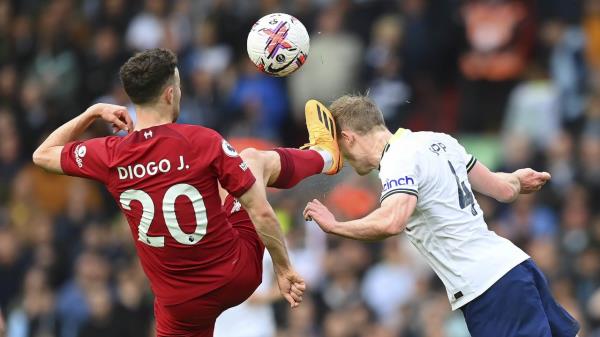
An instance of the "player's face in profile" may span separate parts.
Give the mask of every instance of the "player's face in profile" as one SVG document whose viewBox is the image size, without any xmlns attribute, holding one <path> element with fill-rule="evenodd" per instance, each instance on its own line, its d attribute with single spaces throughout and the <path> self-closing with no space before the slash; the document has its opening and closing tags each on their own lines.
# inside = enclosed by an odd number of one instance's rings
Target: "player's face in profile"
<svg viewBox="0 0 600 337">
<path fill-rule="evenodd" d="M 365 151 L 361 148 L 362 142 L 361 136 L 353 132 L 348 132 L 347 135 L 342 136 L 339 142 L 340 149 L 347 163 L 351 165 L 358 174 L 362 176 L 368 174 L 373 168 L 368 164 L 367 160 L 367 155 Z"/>
</svg>

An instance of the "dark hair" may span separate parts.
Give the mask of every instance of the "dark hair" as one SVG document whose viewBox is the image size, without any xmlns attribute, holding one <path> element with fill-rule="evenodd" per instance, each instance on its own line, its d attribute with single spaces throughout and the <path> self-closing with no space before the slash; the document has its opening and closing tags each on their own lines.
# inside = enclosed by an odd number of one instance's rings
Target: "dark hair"
<svg viewBox="0 0 600 337">
<path fill-rule="evenodd" d="M 129 59 L 120 69 L 120 78 L 126 92 L 132 101 L 136 104 L 142 104 L 154 101 L 168 82 L 173 80 L 174 72 L 177 65 L 177 58 L 175 54 L 167 49 L 156 48 L 140 52 Z"/>
</svg>

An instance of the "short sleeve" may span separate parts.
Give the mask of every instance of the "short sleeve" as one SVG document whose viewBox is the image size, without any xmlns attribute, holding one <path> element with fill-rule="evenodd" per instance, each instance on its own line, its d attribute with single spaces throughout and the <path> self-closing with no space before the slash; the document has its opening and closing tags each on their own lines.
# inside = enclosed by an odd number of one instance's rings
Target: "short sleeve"
<svg viewBox="0 0 600 337">
<path fill-rule="evenodd" d="M 474 167 L 477 162 L 477 160 L 472 154 L 468 153 L 464 147 L 454 138 L 450 136 L 447 137 L 450 137 L 454 141 L 461 156 L 462 156 L 465 163 L 467 173 L 469 173 L 472 168 Z"/>
<path fill-rule="evenodd" d="M 256 180 L 247 164 L 242 159 L 234 148 L 224 139 L 219 134 L 214 145 L 216 149 L 216 156 L 213 161 L 212 165 L 217 174 L 218 179 L 222 187 L 235 197 L 239 197 L 249 190 Z"/>
<path fill-rule="evenodd" d="M 382 191 L 380 201 L 381 202 L 391 195 L 399 193 L 411 194 L 418 197 L 419 174 L 417 159 L 415 153 L 401 153 L 392 147 L 385 155 L 382 160 L 379 174 L 382 185 Z"/>
<path fill-rule="evenodd" d="M 98 138 L 82 141 L 76 141 L 68 143 L 64 146 L 61 155 L 61 167 L 64 173 L 68 175 L 92 179 L 105 183 L 107 183 L 109 174 L 108 155 L 108 148 L 109 138 L 105 137 L 103 138 Z"/>
</svg>

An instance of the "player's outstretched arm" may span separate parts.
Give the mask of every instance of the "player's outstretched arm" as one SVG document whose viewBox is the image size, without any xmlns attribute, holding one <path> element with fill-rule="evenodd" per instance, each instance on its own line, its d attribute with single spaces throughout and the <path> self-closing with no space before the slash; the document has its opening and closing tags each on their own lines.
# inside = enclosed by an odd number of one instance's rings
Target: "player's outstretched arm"
<svg viewBox="0 0 600 337">
<path fill-rule="evenodd" d="M 334 234 L 349 238 L 367 241 L 379 240 L 396 235 L 403 231 L 409 218 L 412 214 L 416 206 L 417 201 L 417 197 L 413 195 L 401 193 L 396 193 L 384 199 L 380 207 L 368 215 L 360 219 L 343 222 L 338 222 L 330 211 L 320 202 L 316 199 L 308 203 L 304 211 L 304 217 L 308 220 L 314 220 L 325 232 Z"/>
<path fill-rule="evenodd" d="M 541 189 L 546 182 L 551 178 L 550 174 L 546 172 L 538 172 L 530 168 L 526 168 L 517 170 L 512 173 L 492 172 L 482 163 L 477 162 L 468 175 L 469 181 L 474 190 L 491 197 L 501 202 L 511 202 L 515 200 L 519 194 L 526 194 L 535 192 Z"/>
<path fill-rule="evenodd" d="M 133 124 L 126 107 L 112 104 L 99 103 L 90 107 L 80 115 L 74 118 L 57 129 L 39 146 L 33 154 L 33 161 L 36 165 L 53 172 L 58 173 L 63 173 L 60 162 L 62 149 L 65 144 L 78 138 L 97 118 L 101 118 L 112 124 L 115 130 L 123 130 L 128 132 L 133 130 Z"/>
<path fill-rule="evenodd" d="M 266 198 L 264 187 L 255 182 L 252 187 L 238 199 L 248 213 L 269 253 L 273 261 L 274 269 L 280 290 L 285 299 L 289 302 L 292 308 L 296 307 L 302 302 L 302 298 L 305 287 L 304 281 L 292 268 L 289 258 L 283 235 L 281 231 L 279 223 L 273 210 Z"/>
</svg>

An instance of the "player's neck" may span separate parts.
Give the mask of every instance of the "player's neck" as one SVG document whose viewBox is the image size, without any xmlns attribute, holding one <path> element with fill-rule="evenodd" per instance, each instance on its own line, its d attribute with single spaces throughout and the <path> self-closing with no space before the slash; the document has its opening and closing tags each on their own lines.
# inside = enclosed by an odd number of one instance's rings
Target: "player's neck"
<svg viewBox="0 0 600 337">
<path fill-rule="evenodd" d="M 172 117 L 164 112 L 164 109 L 158 106 L 136 106 L 136 113 L 137 119 L 135 127 L 136 131 L 159 125 L 168 124 L 173 122 Z"/>
<path fill-rule="evenodd" d="M 383 152 L 386 146 L 393 135 L 386 127 L 382 129 L 378 129 L 373 131 L 372 130 L 373 134 L 371 138 L 373 142 L 372 145 L 372 150 L 369 155 L 370 162 L 375 168 L 379 167 Z"/>
</svg>

